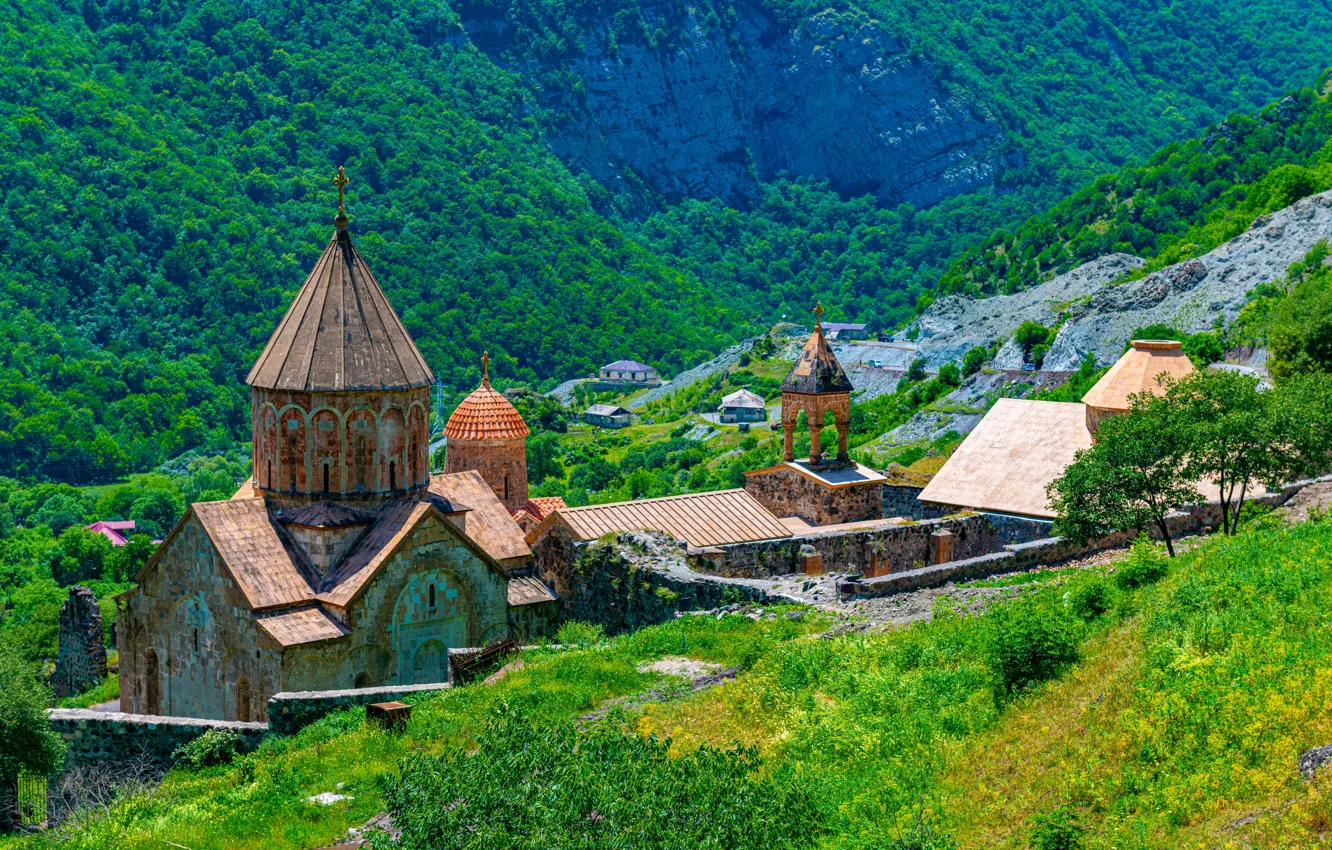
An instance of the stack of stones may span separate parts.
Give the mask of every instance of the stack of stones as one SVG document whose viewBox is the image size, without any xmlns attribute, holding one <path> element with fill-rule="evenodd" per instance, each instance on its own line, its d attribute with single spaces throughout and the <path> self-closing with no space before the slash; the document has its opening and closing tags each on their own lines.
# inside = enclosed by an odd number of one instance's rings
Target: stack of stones
<svg viewBox="0 0 1332 850">
<path fill-rule="evenodd" d="M 62 609 L 58 634 L 58 655 L 51 683 L 55 697 L 65 697 L 79 694 L 89 687 L 100 683 L 107 675 L 107 657 L 103 641 L 102 617 L 95 594 L 85 586 L 74 586 L 69 589 L 69 597 Z"/>
</svg>

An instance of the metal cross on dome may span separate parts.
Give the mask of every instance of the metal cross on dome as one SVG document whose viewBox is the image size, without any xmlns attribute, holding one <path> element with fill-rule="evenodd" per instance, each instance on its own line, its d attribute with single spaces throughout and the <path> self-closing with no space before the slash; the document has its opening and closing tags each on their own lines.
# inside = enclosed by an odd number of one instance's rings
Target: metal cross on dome
<svg viewBox="0 0 1332 850">
<path fill-rule="evenodd" d="M 821 301 L 818 301 L 814 310 L 816 321 L 816 327 L 821 327 L 821 318 L 824 308 L 822 308 Z"/>
<path fill-rule="evenodd" d="M 345 215 L 345 197 L 344 193 L 345 187 L 350 182 L 345 173 L 344 166 L 339 166 L 338 170 L 333 182 L 337 187 L 339 192 L 339 203 L 338 210 L 340 215 Z"/>
<path fill-rule="evenodd" d="M 490 358 L 487 351 L 484 351 L 481 360 L 483 367 L 483 384 L 489 386 L 489 378 L 488 369 Z"/>
</svg>

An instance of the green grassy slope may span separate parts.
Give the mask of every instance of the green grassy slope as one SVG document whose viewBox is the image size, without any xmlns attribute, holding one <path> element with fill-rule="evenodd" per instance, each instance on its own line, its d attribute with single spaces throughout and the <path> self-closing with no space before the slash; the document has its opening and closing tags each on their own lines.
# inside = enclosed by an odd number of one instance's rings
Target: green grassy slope
<svg viewBox="0 0 1332 850">
<path fill-rule="evenodd" d="M 263 834 L 274 848 L 300 847 L 328 839 L 372 814 L 380 803 L 374 778 L 412 748 L 435 752 L 473 736 L 489 708 L 504 700 L 545 724 L 585 711 L 603 699 L 644 689 L 653 678 L 635 671 L 639 661 L 679 653 L 745 666 L 737 682 L 610 720 L 630 733 L 670 735 L 679 754 L 703 745 L 753 744 L 773 780 L 798 784 L 819 809 L 800 835 L 813 847 L 879 847 L 927 831 L 971 847 L 1026 847 L 1036 817 L 1070 810 L 1083 825 L 1086 848 L 1214 846 L 1325 847 L 1332 813 L 1326 778 L 1303 784 L 1294 764 L 1302 750 L 1332 741 L 1332 695 L 1326 670 L 1332 642 L 1324 599 L 1332 586 L 1332 524 L 1319 520 L 1294 528 L 1272 527 L 1204 541 L 1172 564 L 1161 584 L 1125 590 L 1115 576 L 1125 564 L 1037 573 L 1021 595 L 980 615 L 943 608 L 934 621 L 895 631 L 814 640 L 797 638 L 807 626 L 782 620 L 688 618 L 617 639 L 604 648 L 531 659 L 526 668 L 495 685 L 465 689 L 419 705 L 405 738 L 368 730 L 353 713 L 328 719 L 294 739 L 271 743 L 251 765 L 172 774 L 158 792 L 133 796 L 62 839 L 62 846 L 152 847 L 167 839 L 196 849 L 239 847 Z M 301 800 L 340 781 L 355 800 L 330 809 L 314 808 Z M 1029 651 L 1032 638 L 1045 647 L 1065 647 L 1041 664 Z M 17 847 L 54 846 L 54 837 L 11 841 Z M 1030 683 L 1012 694 L 1002 684 Z"/>
</svg>

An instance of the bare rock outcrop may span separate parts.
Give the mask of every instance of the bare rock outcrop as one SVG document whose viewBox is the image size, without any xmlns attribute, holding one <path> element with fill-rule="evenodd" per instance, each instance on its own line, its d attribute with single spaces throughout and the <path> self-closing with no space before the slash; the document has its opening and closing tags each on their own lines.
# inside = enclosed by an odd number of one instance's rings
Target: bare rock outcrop
<svg viewBox="0 0 1332 850">
<path fill-rule="evenodd" d="M 581 49 L 562 69 L 578 84 L 547 87 L 543 105 L 562 117 L 548 137 L 556 153 L 605 185 L 632 190 L 636 178 L 667 198 L 720 198 L 740 205 L 757 196 L 760 182 L 782 173 L 827 180 L 842 192 L 874 195 L 882 202 L 910 201 L 922 207 L 990 183 L 1002 158 L 999 125 L 977 102 L 940 84 L 933 67 L 912 53 L 880 24 L 859 13 L 826 11 L 787 27 L 758 4 L 740 3 L 729 33 L 702 9 L 690 9 L 681 22 L 666 4 L 645 4 L 642 19 L 666 38 L 653 47 L 637 30 L 626 34 L 607 18 L 582 34 Z M 515 66 L 513 28 L 505 18 L 473 18 L 464 21 L 469 38 L 493 59 L 532 77 L 552 69 Z"/>
<path fill-rule="evenodd" d="M 961 358 L 970 347 L 987 345 L 1010 335 L 1026 319 L 1051 327 L 1063 316 L 1064 322 L 1042 365 L 1046 370 L 1074 371 L 1089 352 L 1104 366 L 1118 359 L 1134 329 L 1159 322 L 1189 333 L 1211 330 L 1219 320 L 1227 322 L 1236 318 L 1250 290 L 1262 283 L 1281 279 L 1292 264 L 1303 259 L 1318 241 L 1332 239 L 1332 190 L 1303 199 L 1271 215 L 1260 216 L 1247 232 L 1203 255 L 1159 270 L 1140 279 L 1117 283 L 1145 261 L 1126 254 L 1110 254 L 1020 293 L 983 299 L 949 296 L 941 297 L 914 323 L 919 351 L 932 367 Z"/>
<path fill-rule="evenodd" d="M 107 657 L 103 642 L 102 617 L 95 594 L 88 587 L 74 586 L 69 589 L 69 597 L 61 611 L 58 635 L 58 654 L 51 685 L 55 697 L 65 697 L 79 694 L 89 686 L 99 683 L 107 675 Z"/>
</svg>

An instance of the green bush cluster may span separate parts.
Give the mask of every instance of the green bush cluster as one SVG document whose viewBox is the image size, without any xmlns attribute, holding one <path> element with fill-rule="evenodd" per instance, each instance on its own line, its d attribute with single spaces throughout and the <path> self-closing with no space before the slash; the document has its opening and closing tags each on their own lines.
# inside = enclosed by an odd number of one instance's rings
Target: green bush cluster
<svg viewBox="0 0 1332 850">
<path fill-rule="evenodd" d="M 239 734 L 231 730 L 219 729 L 209 729 L 193 740 L 177 748 L 173 754 L 175 765 L 180 768 L 188 770 L 197 770 L 231 763 L 240 751 L 241 741 Z"/>
<path fill-rule="evenodd" d="M 990 664 L 997 680 L 997 695 L 1003 698 L 1011 697 L 1031 686 L 1055 677 L 1066 667 L 1078 659 L 1079 630 L 1058 608 L 1053 610 L 1024 600 L 992 611 L 989 615 L 988 655 Z"/>
<path fill-rule="evenodd" d="M 1114 574 L 1114 582 L 1121 590 L 1129 590 L 1158 582 L 1169 573 L 1169 559 L 1161 547 L 1153 543 L 1143 534 L 1135 540 L 1128 555 L 1117 563 Z"/>
<path fill-rule="evenodd" d="M 824 828 L 807 788 L 766 775 L 756 748 L 699 749 L 672 757 L 669 741 L 602 728 L 579 734 L 571 723 L 537 723 L 503 705 L 494 712 L 473 748 L 452 748 L 444 756 L 413 755 L 402 761 L 400 774 L 383 781 L 387 808 L 402 836 L 391 846 L 414 850 L 577 847 L 592 850 L 633 847 L 789 850 L 814 846 Z"/>
</svg>

